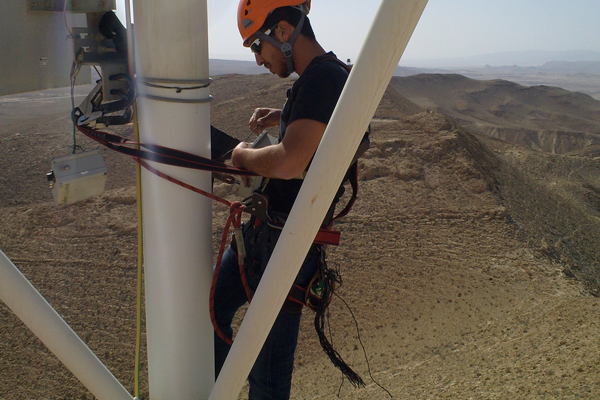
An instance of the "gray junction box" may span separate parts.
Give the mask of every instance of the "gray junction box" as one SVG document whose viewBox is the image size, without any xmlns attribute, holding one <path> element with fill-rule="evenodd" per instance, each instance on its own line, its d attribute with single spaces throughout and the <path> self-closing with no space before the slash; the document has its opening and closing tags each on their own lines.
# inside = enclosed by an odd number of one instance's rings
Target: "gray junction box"
<svg viewBox="0 0 600 400">
<path fill-rule="evenodd" d="M 93 196 L 100 194 L 104 189 L 107 176 L 107 169 L 99 149 L 72 154 L 54 159 L 52 162 L 52 170 L 47 179 L 52 182 L 51 187 L 54 198 L 57 204 L 72 203 Z"/>
</svg>

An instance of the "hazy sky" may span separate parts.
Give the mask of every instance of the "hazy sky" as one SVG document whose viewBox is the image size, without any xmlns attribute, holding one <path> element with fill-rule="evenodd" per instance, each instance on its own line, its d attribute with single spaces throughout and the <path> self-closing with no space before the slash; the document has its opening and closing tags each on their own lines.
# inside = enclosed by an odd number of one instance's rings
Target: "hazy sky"
<svg viewBox="0 0 600 400">
<path fill-rule="evenodd" d="M 429 0 L 421 19 L 402 58 L 406 60 L 460 57 L 508 51 L 544 50 L 549 51 L 580 50 L 600 51 L 600 0 Z M 356 59 L 380 2 L 376 0 L 312 0 L 310 18 L 319 42 L 328 50 L 332 50 L 342 59 Z M 236 23 L 237 0 L 208 0 L 210 58 L 254 60 L 250 51 L 242 46 Z"/>
</svg>

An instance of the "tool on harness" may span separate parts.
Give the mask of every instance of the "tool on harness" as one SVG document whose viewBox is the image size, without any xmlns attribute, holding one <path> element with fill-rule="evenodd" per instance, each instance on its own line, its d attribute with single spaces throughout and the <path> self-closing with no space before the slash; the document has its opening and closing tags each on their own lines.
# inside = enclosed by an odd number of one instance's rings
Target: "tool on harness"
<svg viewBox="0 0 600 400">
<path fill-rule="evenodd" d="M 341 278 L 338 273 L 335 277 L 333 285 L 333 290 L 324 295 L 324 288 L 326 284 L 325 280 L 330 277 L 326 278 L 322 270 L 322 269 L 327 268 L 324 259 L 325 252 L 322 250 L 320 258 L 319 267 L 316 273 L 306 287 L 304 287 L 294 284 L 288 295 L 287 301 L 305 306 L 314 312 L 317 312 L 319 306 L 322 302 L 328 306 L 333 296 L 333 291 L 334 291 L 341 286 Z"/>
<path fill-rule="evenodd" d="M 329 277 L 324 275 L 323 271 L 319 271 L 313 278 L 306 289 L 305 302 L 307 307 L 316 312 L 322 303 L 328 306 L 331 301 L 333 293 L 338 286 L 341 286 L 341 279 L 337 276 L 333 277 L 333 283 L 331 293 L 326 293 L 325 288 L 328 283 L 326 281 Z M 324 263 L 323 259 L 322 263 Z"/>
<path fill-rule="evenodd" d="M 268 212 L 268 198 L 263 194 L 259 192 L 253 192 L 251 196 L 242 201 L 246 208 L 245 211 L 250 214 L 256 217 L 262 223 L 269 223 L 270 219 Z"/>
</svg>

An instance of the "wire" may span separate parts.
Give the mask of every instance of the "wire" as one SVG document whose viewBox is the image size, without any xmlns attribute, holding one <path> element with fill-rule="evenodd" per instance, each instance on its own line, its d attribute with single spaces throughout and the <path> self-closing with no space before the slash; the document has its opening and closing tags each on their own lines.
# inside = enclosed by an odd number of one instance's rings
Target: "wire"
<svg viewBox="0 0 600 400">
<path fill-rule="evenodd" d="M 136 163 L 137 210 L 138 214 L 138 254 L 137 277 L 137 296 L 136 319 L 136 338 L 134 375 L 134 391 L 135 397 L 140 398 L 140 369 L 141 364 L 142 316 L 143 276 L 143 272 L 144 260 L 143 256 L 144 250 L 143 233 L 141 167 L 140 163 Z M 135 69 L 134 64 L 132 18 L 130 0 L 125 0 L 126 21 L 127 29 L 128 69 L 130 76 L 135 76 Z M 139 151 L 139 128 L 137 108 L 137 102 L 133 102 L 133 111 L 134 139 L 137 144 L 136 147 Z M 96 70 L 101 78 L 102 76 L 96 68 Z"/>
<path fill-rule="evenodd" d="M 334 270 L 327 268 L 324 260 L 321 262 L 324 263 L 321 271 L 323 278 L 321 298 L 318 305 L 315 315 L 314 325 L 322 348 L 336 368 L 340 370 L 352 385 L 356 387 L 365 387 L 364 383 L 361 377 L 345 362 L 340 354 L 335 349 L 332 344 L 326 336 L 324 332 L 325 324 L 325 311 L 328 307 L 331 295 L 334 291 L 335 282 L 339 282 L 339 277 Z"/>
<path fill-rule="evenodd" d="M 74 59 L 72 65 L 70 75 L 70 87 L 71 107 L 72 113 L 71 111 L 72 129 L 72 139 L 73 143 L 72 148 L 72 153 L 75 153 L 78 148 L 81 148 L 77 145 L 76 138 L 76 125 L 75 116 L 74 89 L 76 78 L 81 68 L 81 63 L 78 62 L 77 59 Z"/>
<path fill-rule="evenodd" d="M 146 86 L 163 89 L 174 89 L 177 93 L 181 93 L 184 90 L 195 90 L 209 87 L 211 83 L 211 81 L 194 86 L 189 87 L 173 86 L 162 85 L 148 81 L 149 80 L 138 80 L 137 82 L 142 84 Z"/>
<path fill-rule="evenodd" d="M 73 33 L 69 27 L 67 23 L 66 15 L 66 11 L 67 5 L 68 0 L 64 0 L 63 13 L 63 18 L 65 26 L 69 33 L 71 38 L 73 37 Z"/>
<path fill-rule="evenodd" d="M 139 398 L 139 389 L 140 385 L 139 381 L 141 360 L 140 361 L 141 347 L 142 305 L 143 279 L 143 267 L 144 263 L 143 252 L 143 230 L 141 184 L 141 167 L 139 163 L 136 164 L 137 207 L 138 217 L 138 257 L 137 280 L 137 296 L 136 319 L 136 337 L 135 360 L 135 396 Z M 135 141 L 139 143 L 139 126 L 137 118 L 137 103 L 133 103 Z"/>
<path fill-rule="evenodd" d="M 243 141 L 245 142 L 249 141 L 248 140 L 256 130 L 259 126 L 258 124 Z M 220 155 L 219 159 L 225 159 L 227 155 L 228 155 L 233 152 L 234 149 L 230 149 L 230 150 L 226 152 L 221 156 Z"/>
<path fill-rule="evenodd" d="M 333 339 L 333 335 L 331 327 L 330 314 L 329 308 L 328 307 L 326 317 L 327 321 L 328 331 L 330 339 L 330 341 L 332 345 L 334 344 Z M 340 398 L 343 385 L 345 381 L 345 376 L 342 371 L 341 373 L 340 382 L 338 389 L 337 397 Z"/>
<path fill-rule="evenodd" d="M 80 52 L 79 54 L 75 55 L 73 61 L 70 73 L 70 81 L 71 111 L 71 117 L 73 129 L 72 130 L 72 141 L 73 139 L 72 151 L 73 155 L 77 149 L 84 149 L 76 144 L 76 127 L 75 116 L 74 89 L 76 78 L 81 68 L 83 60 L 83 54 Z M 69 33 L 68 39 L 73 39 L 74 35 L 67 22 L 66 13 L 67 6 L 68 0 L 64 0 L 63 10 L 62 12 L 63 16 L 63 20 L 66 28 Z"/>
<path fill-rule="evenodd" d="M 98 69 L 96 65 L 93 65 L 93 67 L 99 76 L 101 80 L 102 78 L 102 74 Z"/>
<path fill-rule="evenodd" d="M 357 335 L 358 340 L 362 348 L 363 352 L 367 365 L 368 370 L 368 374 L 371 379 L 375 384 L 389 395 L 393 399 L 392 394 L 384 387 L 375 380 L 372 375 L 370 365 L 365 347 L 362 341 L 358 324 L 357 320 L 352 310 L 346 301 L 337 293 L 333 292 L 334 295 L 343 302 L 349 311 L 355 324 Z M 341 385 L 340 388 L 341 390 Z"/>
</svg>

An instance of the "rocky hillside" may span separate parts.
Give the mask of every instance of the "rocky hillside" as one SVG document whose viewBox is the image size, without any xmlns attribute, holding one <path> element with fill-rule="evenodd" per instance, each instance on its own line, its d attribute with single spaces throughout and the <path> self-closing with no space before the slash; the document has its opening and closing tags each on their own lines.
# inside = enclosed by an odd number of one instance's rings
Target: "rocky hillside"
<svg viewBox="0 0 600 400">
<path fill-rule="evenodd" d="M 468 130 L 534 149 L 556 154 L 563 154 L 590 146 L 600 144 L 600 101 L 584 94 L 571 92 L 556 87 L 542 86 L 522 86 L 508 81 L 498 80 L 486 81 L 470 79 L 460 75 L 423 74 L 407 77 L 394 77 L 390 85 L 397 93 L 424 108 L 438 111 L 452 118 Z"/>
</svg>

